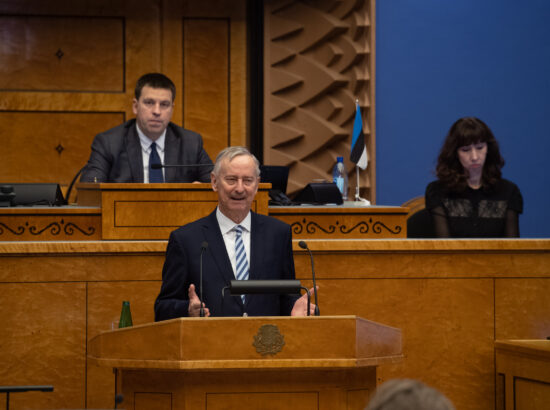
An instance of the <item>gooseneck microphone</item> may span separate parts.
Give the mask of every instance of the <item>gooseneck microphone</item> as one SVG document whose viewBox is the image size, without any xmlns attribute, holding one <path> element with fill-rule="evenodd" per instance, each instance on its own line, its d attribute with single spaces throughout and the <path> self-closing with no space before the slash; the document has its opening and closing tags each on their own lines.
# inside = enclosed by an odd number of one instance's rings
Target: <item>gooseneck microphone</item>
<svg viewBox="0 0 550 410">
<path fill-rule="evenodd" d="M 312 273 L 313 285 L 314 292 L 315 310 L 314 315 L 319 317 L 320 313 L 318 305 L 318 298 L 316 285 L 316 281 L 314 267 L 314 261 L 312 253 L 305 241 L 300 241 L 299 244 L 300 247 L 308 251 L 310 256 Z"/>
<path fill-rule="evenodd" d="M 203 241 L 201 245 L 200 262 L 200 269 L 199 273 L 200 277 L 200 289 L 199 293 L 200 305 L 200 317 L 204 317 L 205 315 L 203 304 L 203 255 L 204 251 L 208 248 L 208 242 L 204 241 Z"/>
<path fill-rule="evenodd" d="M 118 408 L 118 404 L 120 404 L 122 403 L 124 398 L 122 394 L 116 394 L 115 397 L 115 405 L 114 409 L 116 409 Z"/>
<path fill-rule="evenodd" d="M 214 164 L 210 163 L 192 164 L 168 164 L 155 163 L 151 164 L 151 169 L 172 168 L 184 168 L 203 167 L 214 167 Z"/>
</svg>

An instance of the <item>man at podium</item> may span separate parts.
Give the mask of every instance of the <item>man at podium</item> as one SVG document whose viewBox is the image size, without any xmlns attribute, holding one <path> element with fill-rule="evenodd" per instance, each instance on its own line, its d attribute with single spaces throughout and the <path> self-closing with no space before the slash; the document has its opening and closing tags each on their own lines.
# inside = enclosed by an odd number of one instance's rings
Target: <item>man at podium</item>
<svg viewBox="0 0 550 410">
<path fill-rule="evenodd" d="M 203 147 L 202 137 L 197 133 L 180 127 L 171 122 L 173 112 L 176 89 L 172 81 L 161 73 L 148 73 L 139 78 L 136 84 L 132 108 L 136 118 L 97 135 L 92 144 L 90 158 L 82 173 L 81 182 L 149 183 L 209 181 L 212 162 Z M 153 164 L 179 165 L 177 167 L 157 168 Z"/>
<path fill-rule="evenodd" d="M 220 152 L 210 177 L 213 190 L 218 193 L 218 207 L 210 215 L 188 224 L 172 232 L 169 239 L 163 271 L 161 289 L 155 303 L 155 321 L 187 316 L 199 316 L 201 310 L 200 291 L 199 287 L 202 261 L 203 287 L 202 292 L 204 316 L 273 316 L 286 315 L 305 316 L 307 312 L 307 295 L 268 295 L 260 294 L 233 296 L 222 291 L 234 279 L 245 280 L 250 279 L 261 280 L 274 279 L 291 280 L 295 278 L 292 248 L 292 236 L 290 226 L 274 218 L 252 212 L 251 206 L 257 191 L 260 178 L 259 162 L 245 147 L 229 147 Z M 311 304 L 310 310 L 313 315 L 315 305 Z"/>
</svg>

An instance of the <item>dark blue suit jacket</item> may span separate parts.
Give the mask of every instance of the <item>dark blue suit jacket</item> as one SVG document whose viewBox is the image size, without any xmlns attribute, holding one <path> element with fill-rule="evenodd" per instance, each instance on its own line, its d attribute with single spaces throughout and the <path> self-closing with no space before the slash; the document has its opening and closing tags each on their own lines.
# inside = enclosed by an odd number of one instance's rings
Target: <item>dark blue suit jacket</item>
<svg viewBox="0 0 550 410">
<path fill-rule="evenodd" d="M 239 296 L 231 296 L 228 291 L 222 299 L 222 289 L 235 279 L 231 264 L 214 211 L 208 216 L 186 225 L 172 232 L 168 243 L 162 276 L 163 280 L 160 292 L 155 303 L 155 321 L 188 316 L 188 287 L 193 283 L 199 296 L 199 270 L 201 246 L 205 240 L 208 244 L 208 248 L 203 254 L 203 301 L 210 311 L 211 316 L 242 316 L 245 312 L 251 316 L 271 316 L 290 315 L 293 306 L 299 295 L 263 295 L 259 294 L 247 295 L 245 306 Z M 295 279 L 295 275 L 292 248 L 292 236 L 290 226 L 276 219 L 252 212 L 251 227 L 250 274 L 249 279 Z"/>
<path fill-rule="evenodd" d="M 80 182 L 94 182 L 143 183 L 143 160 L 141 146 L 134 119 L 95 136 L 91 147 L 92 151 L 88 162 L 82 172 Z M 203 148 L 202 136 L 192 131 L 184 129 L 170 122 L 166 130 L 164 164 L 174 165 L 181 164 L 213 164 Z M 207 166 L 200 167 L 164 168 L 165 182 L 192 182 L 197 181 L 210 182 L 210 173 L 213 167 Z"/>
</svg>

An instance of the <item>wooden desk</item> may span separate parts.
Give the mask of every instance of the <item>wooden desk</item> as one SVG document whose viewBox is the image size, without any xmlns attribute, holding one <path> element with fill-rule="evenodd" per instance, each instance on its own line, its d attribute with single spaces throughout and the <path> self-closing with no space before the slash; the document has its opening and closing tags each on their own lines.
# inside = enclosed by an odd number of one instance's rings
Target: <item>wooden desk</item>
<svg viewBox="0 0 550 410">
<path fill-rule="evenodd" d="M 0 241 L 61 241 L 72 240 L 76 241 L 101 239 L 101 209 L 97 207 L 66 206 L 56 207 L 36 206 L 32 207 L 10 207 L 0 208 Z"/>
<path fill-rule="evenodd" d="M 550 401 L 550 340 L 542 340 L 497 340 L 495 344 L 496 362 L 497 410 L 503 409 L 536 410 L 548 408 Z"/>
<path fill-rule="evenodd" d="M 534 339 L 547 337 L 550 327 L 550 239 L 444 240 L 379 239 L 373 240 L 311 240 L 307 243 L 314 254 L 321 315 L 355 315 L 402 330 L 404 361 L 379 368 L 379 382 L 398 377 L 417 378 L 439 389 L 453 401 L 457 409 L 487 410 L 495 407 L 495 356 L 494 343 L 496 339 Z M 19 408 L 112 408 L 114 393 L 113 371 L 91 364 L 86 357 L 88 339 L 111 328 L 112 322 L 118 320 L 122 300 L 130 300 L 135 325 L 153 322 L 153 304 L 160 288 L 166 241 L 58 241 L 54 242 L 0 242 L 0 344 L 3 354 L 0 359 L 0 384 L 53 384 L 56 390 L 48 395 L 31 394 L 13 395 L 13 406 Z M 300 248 L 296 239 L 293 243 L 297 278 L 306 286 L 312 284 L 309 254 Z"/>
<path fill-rule="evenodd" d="M 97 184 L 81 183 L 77 185 L 79 205 L 101 207 L 102 223 L 102 239 L 111 240 L 158 239 L 167 239 L 172 231 L 183 225 L 196 220 L 209 214 L 214 210 L 217 204 L 217 193 L 213 191 L 211 185 L 206 183 L 164 183 L 160 184 L 116 183 L 101 183 Z M 268 214 L 268 191 L 271 185 L 262 183 L 252 204 L 252 210 L 261 214 Z"/>
<path fill-rule="evenodd" d="M 217 205 L 217 195 L 211 188 L 210 184 L 77 184 L 79 206 L 48 207 L 0 208 L 0 241 L 103 240 L 146 240 L 167 239 L 172 230 L 209 214 Z M 254 211 L 263 214 L 268 214 L 291 225 L 294 239 L 370 239 L 407 238 L 406 225 L 408 207 L 381 206 L 357 207 L 351 201 L 342 206 L 276 207 L 268 207 L 268 191 L 271 184 L 261 184 L 253 206 Z"/>
<path fill-rule="evenodd" d="M 269 207 L 269 215 L 291 225 L 294 238 L 301 239 L 370 239 L 407 238 L 407 220 L 408 208 L 396 206 L 354 206 L 354 202 L 347 202 L 342 206 L 315 206 Z"/>
</svg>

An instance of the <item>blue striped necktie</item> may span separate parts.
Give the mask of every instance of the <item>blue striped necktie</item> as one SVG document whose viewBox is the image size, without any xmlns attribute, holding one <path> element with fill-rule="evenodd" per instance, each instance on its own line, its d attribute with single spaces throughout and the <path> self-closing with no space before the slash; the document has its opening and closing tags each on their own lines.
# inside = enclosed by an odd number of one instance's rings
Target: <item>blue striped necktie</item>
<svg viewBox="0 0 550 410">
<path fill-rule="evenodd" d="M 163 168 L 155 169 L 152 168 L 152 164 L 161 164 L 160 158 L 156 149 L 156 144 L 157 143 L 153 142 L 150 147 L 151 147 L 151 151 L 149 159 L 149 183 L 163 183 L 164 179 L 162 169 Z"/>
<path fill-rule="evenodd" d="M 246 252 L 243 240 L 242 238 L 243 228 L 241 225 L 237 225 L 234 229 L 236 233 L 235 246 L 236 268 L 236 280 L 247 280 L 249 275 L 249 269 Z M 245 299 L 245 295 L 241 295 L 244 304 Z"/>
</svg>

